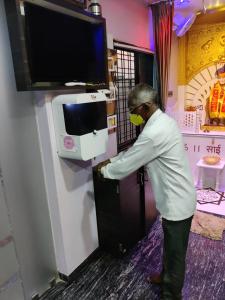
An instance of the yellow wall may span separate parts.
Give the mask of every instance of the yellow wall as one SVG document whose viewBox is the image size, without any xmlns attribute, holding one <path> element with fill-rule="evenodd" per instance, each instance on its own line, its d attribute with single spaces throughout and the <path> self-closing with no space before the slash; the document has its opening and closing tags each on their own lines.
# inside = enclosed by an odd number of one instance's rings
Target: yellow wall
<svg viewBox="0 0 225 300">
<path fill-rule="evenodd" d="M 209 66 L 213 65 L 215 61 L 219 59 L 224 54 L 225 46 L 225 22 L 223 23 L 210 24 L 198 25 L 193 25 L 190 29 L 185 36 L 179 39 L 179 70 L 178 75 L 179 81 L 179 85 L 184 85 L 188 83 L 192 78 L 202 70 Z"/>
</svg>

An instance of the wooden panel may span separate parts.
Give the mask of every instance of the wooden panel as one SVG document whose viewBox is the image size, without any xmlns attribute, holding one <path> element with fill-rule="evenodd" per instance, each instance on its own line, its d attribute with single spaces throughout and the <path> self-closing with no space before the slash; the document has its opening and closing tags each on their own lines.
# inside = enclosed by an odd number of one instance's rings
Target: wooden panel
<svg viewBox="0 0 225 300">
<path fill-rule="evenodd" d="M 125 244 L 129 246 L 129 247 L 133 245 L 138 241 L 144 236 L 144 232 L 142 215 L 141 206 L 141 201 L 145 201 L 140 197 L 140 186 L 138 182 L 138 172 L 136 172 L 123 179 L 120 183 L 120 207 L 122 218 L 123 226 L 122 230 L 123 230 Z"/>
<path fill-rule="evenodd" d="M 116 255 L 124 253 L 144 236 L 144 231 L 141 225 L 141 213 L 140 190 L 140 186 L 137 182 L 137 174 L 136 172 L 121 181 L 113 180 L 103 180 L 98 177 L 94 170 L 94 185 L 96 208 L 99 241 L 100 247 L 104 248 L 108 251 Z"/>
</svg>

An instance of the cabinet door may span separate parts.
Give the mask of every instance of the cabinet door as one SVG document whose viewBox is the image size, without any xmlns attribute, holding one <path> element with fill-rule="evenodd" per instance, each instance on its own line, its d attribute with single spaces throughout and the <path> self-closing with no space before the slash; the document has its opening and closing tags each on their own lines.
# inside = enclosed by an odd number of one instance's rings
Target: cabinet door
<svg viewBox="0 0 225 300">
<path fill-rule="evenodd" d="M 101 211 L 102 212 L 117 215 L 120 208 L 119 201 L 119 197 L 118 182 L 117 180 L 103 179 L 99 178 L 99 177 L 95 169 L 93 173 L 94 189 L 96 208 L 97 212 Z"/>
<path fill-rule="evenodd" d="M 138 178 L 139 174 L 140 173 L 136 172 L 130 175 L 124 179 L 120 181 L 120 207 L 122 223 L 122 227 L 121 230 L 123 234 L 123 241 L 128 248 L 138 242 L 144 235 L 142 207 L 142 203 L 143 199 L 141 199 L 140 194 L 140 186 Z"/>
<path fill-rule="evenodd" d="M 120 207 L 119 192 L 119 185 L 117 180 L 113 180 L 105 179 L 104 180 L 100 179 L 94 170 L 93 176 L 94 182 L 94 187 L 96 210 L 97 222 L 98 232 L 99 246 L 111 252 L 117 252 L 120 239 L 121 223 Z"/>
<path fill-rule="evenodd" d="M 98 231 L 99 243 L 100 247 L 104 248 L 114 254 L 123 254 L 145 236 L 145 226 L 146 220 L 152 220 L 155 216 L 156 212 L 152 195 L 149 191 L 148 185 L 146 189 L 146 200 L 144 193 L 144 178 L 142 170 L 138 170 L 122 180 L 108 180 L 110 179 L 103 180 L 98 177 L 95 171 L 93 176 L 94 180 L 94 186 L 96 209 Z"/>
</svg>

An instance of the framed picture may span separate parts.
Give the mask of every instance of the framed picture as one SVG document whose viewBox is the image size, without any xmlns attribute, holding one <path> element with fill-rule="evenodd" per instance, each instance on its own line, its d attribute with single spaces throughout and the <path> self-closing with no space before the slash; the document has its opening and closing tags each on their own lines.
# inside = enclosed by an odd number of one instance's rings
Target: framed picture
<svg viewBox="0 0 225 300">
<path fill-rule="evenodd" d="M 107 119 L 108 130 L 115 129 L 117 126 L 117 116 L 115 115 L 111 115 L 113 116 L 108 116 Z"/>
<path fill-rule="evenodd" d="M 85 9 L 87 6 L 87 0 L 63 0 L 66 2 L 73 4 L 78 7 Z"/>
</svg>

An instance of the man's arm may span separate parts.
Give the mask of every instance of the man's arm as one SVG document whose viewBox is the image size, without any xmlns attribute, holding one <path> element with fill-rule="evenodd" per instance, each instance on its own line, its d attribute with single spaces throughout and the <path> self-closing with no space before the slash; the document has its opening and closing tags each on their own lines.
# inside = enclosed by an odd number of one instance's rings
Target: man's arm
<svg viewBox="0 0 225 300">
<path fill-rule="evenodd" d="M 134 145 L 125 152 L 124 151 L 120 157 L 117 156 L 115 160 L 112 159 L 111 163 L 110 163 L 105 166 L 101 168 L 101 172 L 104 178 L 115 179 L 122 179 L 146 164 L 150 161 L 157 157 L 157 154 L 155 150 L 153 145 L 153 141 L 148 137 L 141 134 L 138 138 Z"/>
<path fill-rule="evenodd" d="M 121 151 L 120 153 L 115 156 L 111 158 L 110 157 L 110 162 L 115 162 L 120 159 L 122 158 L 122 156 L 127 152 L 125 151 Z"/>
</svg>

